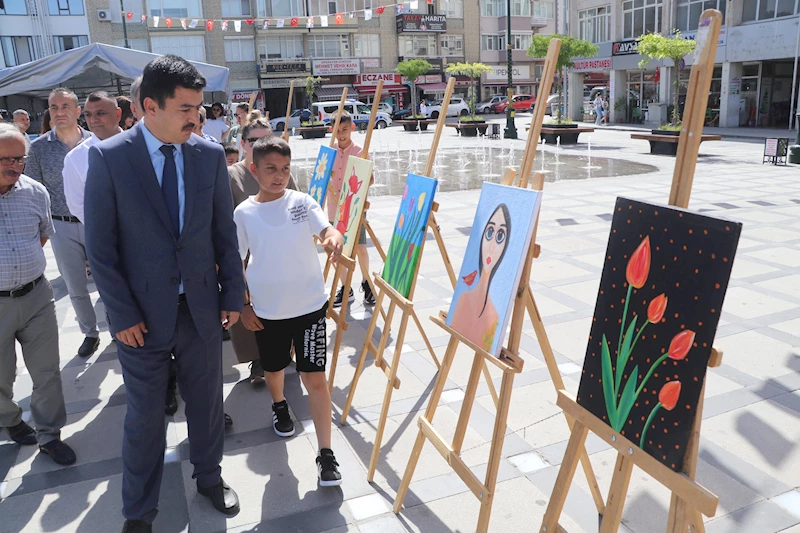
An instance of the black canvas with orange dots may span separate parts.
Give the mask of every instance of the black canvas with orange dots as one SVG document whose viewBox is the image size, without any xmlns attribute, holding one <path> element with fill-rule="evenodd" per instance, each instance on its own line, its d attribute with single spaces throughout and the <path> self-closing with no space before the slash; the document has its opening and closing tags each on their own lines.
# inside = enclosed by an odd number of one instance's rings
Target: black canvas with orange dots
<svg viewBox="0 0 800 533">
<path fill-rule="evenodd" d="M 577 399 L 580 404 L 672 470 L 681 470 L 707 368 L 741 230 L 741 224 L 671 207 L 617 198 L 600 286 Z"/>
</svg>

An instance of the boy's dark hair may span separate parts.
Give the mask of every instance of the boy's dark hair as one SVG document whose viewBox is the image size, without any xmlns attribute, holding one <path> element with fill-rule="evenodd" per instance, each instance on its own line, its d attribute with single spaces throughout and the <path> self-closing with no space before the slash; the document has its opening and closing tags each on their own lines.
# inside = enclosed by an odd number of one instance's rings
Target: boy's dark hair
<svg viewBox="0 0 800 533">
<path fill-rule="evenodd" d="M 176 88 L 180 87 L 193 90 L 203 90 L 206 85 L 206 80 L 193 65 L 183 58 L 173 55 L 165 55 L 153 60 L 145 66 L 139 91 L 139 102 L 143 109 L 146 97 L 155 100 L 160 109 L 164 109 L 167 99 L 174 97 Z"/>
<path fill-rule="evenodd" d="M 258 118 L 249 122 L 243 126 L 241 131 L 242 135 L 242 140 L 247 139 L 252 131 L 256 129 L 267 129 L 270 137 L 272 134 L 272 129 L 269 123 L 266 119 L 262 118 Z"/>
<path fill-rule="evenodd" d="M 352 115 L 348 112 L 343 110 L 341 113 L 340 125 L 342 126 L 353 123 Z M 330 117 L 331 122 L 331 126 L 335 126 L 338 113 L 333 113 Z"/>
<path fill-rule="evenodd" d="M 232 143 L 223 143 L 222 145 L 225 152 L 226 156 L 229 155 L 234 154 L 238 155 L 239 151 L 237 147 Z"/>
<path fill-rule="evenodd" d="M 257 166 L 259 163 L 260 159 L 271 153 L 276 153 L 291 158 L 291 150 L 288 143 L 280 137 L 264 137 L 256 142 L 253 148 L 253 163 Z"/>
</svg>

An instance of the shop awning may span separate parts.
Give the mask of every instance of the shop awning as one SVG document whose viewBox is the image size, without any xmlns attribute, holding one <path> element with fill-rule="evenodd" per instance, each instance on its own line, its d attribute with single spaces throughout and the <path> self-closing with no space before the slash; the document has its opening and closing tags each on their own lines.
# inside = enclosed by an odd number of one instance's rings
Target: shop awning
<svg viewBox="0 0 800 533">
<path fill-rule="evenodd" d="M 417 86 L 425 92 L 430 92 L 435 93 L 439 92 L 443 93 L 446 89 L 447 85 L 446 83 L 435 83 L 431 84 L 421 84 Z"/>
<path fill-rule="evenodd" d="M 316 99 L 319 101 L 334 100 L 338 100 L 341 98 L 342 92 L 345 86 L 339 86 L 337 87 L 322 87 L 317 89 L 315 93 Z M 348 98 L 351 94 L 354 96 L 356 95 L 354 90 L 352 86 L 346 86 L 348 89 Z"/>
</svg>

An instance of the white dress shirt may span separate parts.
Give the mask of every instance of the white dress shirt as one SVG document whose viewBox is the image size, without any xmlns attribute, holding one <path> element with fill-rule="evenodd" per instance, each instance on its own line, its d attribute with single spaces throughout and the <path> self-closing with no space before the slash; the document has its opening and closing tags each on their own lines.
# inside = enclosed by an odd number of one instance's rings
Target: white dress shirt
<svg viewBox="0 0 800 533">
<path fill-rule="evenodd" d="M 71 214 L 76 217 L 83 223 L 84 219 L 84 193 L 87 173 L 88 171 L 88 152 L 90 147 L 100 142 L 100 141 L 93 133 L 88 139 L 77 146 L 68 153 L 64 160 L 64 166 L 62 171 L 64 191 L 67 205 Z"/>
</svg>

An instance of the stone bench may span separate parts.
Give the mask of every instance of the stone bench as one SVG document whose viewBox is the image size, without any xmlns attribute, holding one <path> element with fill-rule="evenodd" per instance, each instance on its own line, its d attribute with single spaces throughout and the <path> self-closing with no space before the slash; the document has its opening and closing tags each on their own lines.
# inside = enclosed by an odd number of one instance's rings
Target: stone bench
<svg viewBox="0 0 800 533">
<path fill-rule="evenodd" d="M 631 134 L 631 139 L 644 140 L 650 141 L 650 154 L 676 156 L 679 142 L 679 135 L 644 133 L 638 134 Z M 701 134 L 701 143 L 704 141 L 718 141 L 722 139 L 721 135 Z"/>
<path fill-rule="evenodd" d="M 542 126 L 540 134 L 540 138 L 544 140 L 547 144 L 555 145 L 559 143 L 562 145 L 578 144 L 578 137 L 580 133 L 591 133 L 595 131 L 595 129 L 590 127 L 572 127 L 568 128 L 560 127 L 554 127 Z M 526 126 L 526 131 L 530 131 L 530 126 Z"/>
</svg>

